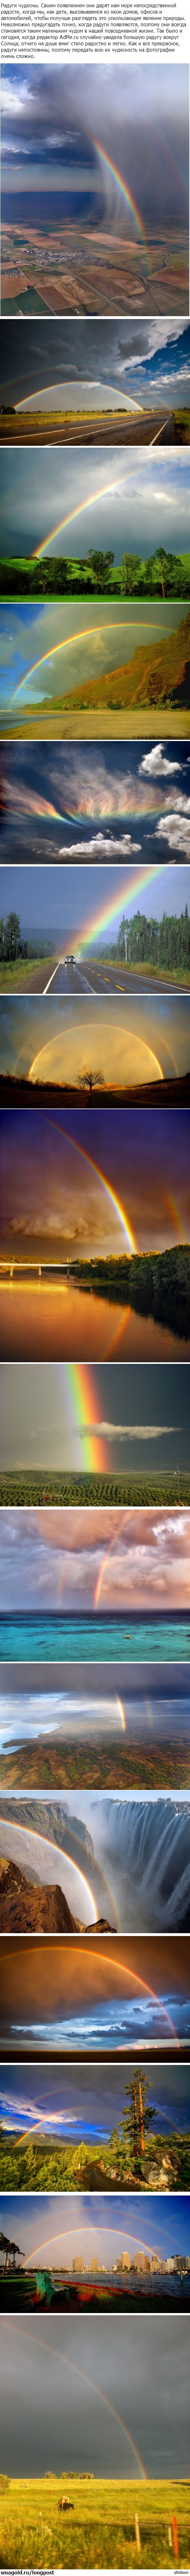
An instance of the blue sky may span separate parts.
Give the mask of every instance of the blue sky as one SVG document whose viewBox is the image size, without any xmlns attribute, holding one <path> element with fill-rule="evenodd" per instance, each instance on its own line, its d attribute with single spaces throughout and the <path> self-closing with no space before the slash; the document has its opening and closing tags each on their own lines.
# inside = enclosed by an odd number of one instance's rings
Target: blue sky
<svg viewBox="0 0 190 2576">
<path fill-rule="evenodd" d="M 15 902 L 26 928 L 44 929 L 44 863 L 46 867 L 46 932 L 63 933 L 64 921 L 82 936 L 89 904 L 89 939 L 93 920 L 108 908 L 108 926 L 103 935 L 110 940 L 109 904 L 115 903 L 110 922 L 115 936 L 125 904 L 136 910 L 136 879 L 129 864 L 131 858 L 146 864 L 146 884 L 142 888 L 144 909 L 160 919 L 164 910 L 179 913 L 189 901 L 189 880 L 185 863 L 190 855 L 190 750 L 175 737 L 175 744 L 168 738 L 149 745 L 131 740 L 129 745 L 90 744 L 12 743 L 4 745 L 1 760 L 1 903 L 4 916 Z M 62 862 L 69 858 L 69 874 Z M 152 877 L 152 860 L 157 874 Z"/>
<path fill-rule="evenodd" d="M 51 2135 L 77 2142 L 78 2138 L 106 2141 L 121 2121 L 126 2095 L 126 2086 L 130 2081 L 130 2066 L 125 2070 L 113 2063 L 111 2067 L 102 2061 L 101 2068 L 92 2058 L 87 2067 L 84 2063 L 75 2068 L 70 2065 L 37 2066 L 13 2064 L 0 2066 L 0 2117 L 7 2135 L 14 2130 L 20 2137 L 22 2129 Z M 180 2133 L 190 2127 L 190 2070 L 188 2064 L 176 2062 L 150 2065 L 146 2057 L 146 2081 L 150 2088 L 148 2099 L 157 2115 L 151 2126 L 158 2134 L 174 2128 Z"/>
<path fill-rule="evenodd" d="M 88 2265 L 94 2254 L 100 2263 L 111 2269 L 123 2249 L 129 2252 L 130 2262 L 138 2247 L 152 2256 L 153 2250 L 165 2259 L 171 2254 L 190 2253 L 190 2220 L 188 2196 L 175 2194 L 163 2201 L 153 2195 L 130 2195 L 109 2196 L 109 2192 L 96 2197 L 89 2194 L 55 2195 L 27 2194 L 22 2198 L 13 2192 L 10 2203 L 4 2193 L 0 2203 L 0 2226 L 20 2243 L 20 2235 L 24 2240 L 23 2249 L 26 2265 L 33 2262 L 68 2266 L 77 2253 L 83 2253 L 84 2264 Z"/>
</svg>

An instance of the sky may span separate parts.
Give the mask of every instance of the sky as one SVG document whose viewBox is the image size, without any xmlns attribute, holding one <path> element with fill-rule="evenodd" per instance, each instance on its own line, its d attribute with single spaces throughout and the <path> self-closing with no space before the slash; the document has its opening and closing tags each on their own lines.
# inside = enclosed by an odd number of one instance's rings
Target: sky
<svg viewBox="0 0 190 2576">
<path fill-rule="evenodd" d="M 130 1743 L 145 1742 L 150 1752 L 156 1742 L 189 1743 L 190 1713 L 190 1693 L 188 1672 L 183 1665 L 170 1668 L 159 1664 L 159 1678 L 157 1666 L 143 1666 L 143 1678 L 138 1664 L 131 1669 L 112 1665 L 112 1673 L 105 1675 L 105 1668 L 97 1665 L 95 1679 L 92 1665 L 78 1668 L 70 1666 L 69 1677 L 67 1668 L 46 1666 L 12 1664 L 11 1669 L 1 1663 L 0 1727 L 0 1754 L 11 1751 L 15 1746 L 38 1742 L 38 1738 L 56 1740 L 58 1744 L 82 1738 L 93 1745 L 98 1741 L 121 1740 L 124 1732 Z"/>
<path fill-rule="evenodd" d="M 126 2086 L 130 2081 L 130 2065 L 126 2070 L 126 2076 L 115 2060 L 111 2066 L 101 2060 L 101 2069 L 93 2058 L 86 2067 L 85 2061 L 77 2066 L 77 2077 L 73 2065 L 34 2066 L 0 2065 L 0 2118 L 7 2136 L 13 2132 L 18 2139 L 22 2132 L 44 2135 L 45 2141 L 52 2137 L 74 2143 L 82 2139 L 96 2143 L 105 2142 L 110 2136 L 115 2125 L 119 2126 L 127 2099 Z M 179 2065 L 177 2061 L 155 2065 L 153 2070 L 146 2059 L 146 2081 L 150 2088 L 148 2099 L 155 2113 L 155 2134 L 166 2133 L 174 2128 L 180 2134 L 188 2130 L 190 2123 L 190 2070 L 187 2062 Z M 80 2203 L 78 2199 L 78 2218 L 80 2215 Z M 97 2206 L 93 2196 L 93 2210 Z"/>
<path fill-rule="evenodd" d="M 0 1855 L 15 1864 L 28 1877 L 32 1873 L 35 1885 L 49 1889 L 58 1885 L 66 1898 L 71 1914 L 71 1928 L 90 1928 L 103 1923 L 111 1933 L 152 1931 L 187 1932 L 190 1928 L 189 1883 L 190 1861 L 190 1802 L 186 1790 L 166 1792 L 164 1798 L 159 1790 L 153 1793 L 122 1792 L 76 1792 L 52 1796 L 38 1790 L 30 1795 L 23 1790 L 0 1797 Z"/>
<path fill-rule="evenodd" d="M 18 2476 L 41 2476 L 49 2467 L 60 2476 L 70 2467 L 77 2472 L 86 2468 L 101 2476 L 139 2479 L 145 2475 L 177 2479 L 189 2475 L 188 2320 L 176 2318 L 174 2337 L 172 2317 L 113 2319 L 111 2336 L 104 2318 L 82 2319 L 54 2319 L 51 2315 L 47 2317 L 25 2319 L 24 2328 L 20 2318 L 1 2320 L 1 2359 L 2 2455 L 6 2473 Z"/>
<path fill-rule="evenodd" d="M 135 316 L 130 319 L 68 318 L 54 317 L 53 341 L 51 320 L 45 315 L 42 329 L 37 320 L 25 321 L 24 336 L 18 319 L 1 323 L 1 354 L 0 401 L 15 404 L 30 403 L 32 407 L 61 408 L 70 403 L 78 408 L 87 398 L 89 407 L 100 408 L 102 403 L 129 405 L 131 400 L 147 407 L 188 404 L 190 377 L 190 326 L 188 321 L 167 319 L 142 320 Z"/>
<path fill-rule="evenodd" d="M 95 451 L 54 447 L 52 492 L 52 449 L 15 449 L 13 479 L 12 450 L 3 448 L 2 459 L 0 521 L 0 549 L 2 557 L 36 555 L 38 564 L 43 555 L 84 558 L 90 546 L 111 550 L 116 564 L 120 562 L 124 551 L 135 552 L 145 559 L 161 546 L 177 555 L 187 551 L 190 544 L 190 455 L 188 446 L 181 449 L 149 452 L 148 475 L 146 452 L 121 450 L 116 443 L 113 449 L 95 447 Z"/>
<path fill-rule="evenodd" d="M 38 64 L 1 66 L 2 213 L 15 210 L 15 218 L 31 205 L 33 221 L 36 212 L 48 214 L 49 224 L 56 213 L 70 222 L 75 219 L 93 229 L 103 226 L 146 245 L 146 227 L 159 222 L 162 207 L 162 227 L 188 223 L 189 144 L 187 64 L 119 64 L 92 64 Z"/>
<path fill-rule="evenodd" d="M 29 1109 L 16 1106 L 1 1111 L 1 1256 L 10 1251 L 13 1255 L 47 1252 L 49 1258 L 63 1262 L 93 1260 L 99 1255 L 105 1260 L 112 1255 L 129 1258 L 136 1252 L 157 1251 L 190 1241 L 189 1143 L 190 1139 L 190 1118 L 188 1110 L 163 1108 L 161 1102 L 155 1113 L 148 1109 L 113 1109 L 109 1116 L 107 1108 L 94 1106 L 92 1124 L 89 1136 L 89 1106 L 81 1106 L 74 1111 L 29 1105 Z M 81 1067 L 85 1058 L 79 1040 L 79 1059 Z M 157 1062 L 153 1058 L 152 1072 L 156 1079 Z"/>
<path fill-rule="evenodd" d="M 20 721 L 23 710 L 43 705 L 79 685 L 85 680 L 114 669 L 131 659 L 137 646 L 149 647 L 175 633 L 182 621 L 183 603 L 174 601 L 158 601 L 155 607 L 149 603 L 145 608 L 120 602 L 103 603 L 100 599 L 92 606 L 90 601 L 33 606 L 15 605 L 1 608 L 0 623 L 0 679 L 2 711 L 8 709 L 15 724 Z"/>
<path fill-rule="evenodd" d="M 177 1607 L 185 1611 L 189 1603 L 189 1554 L 190 1538 L 189 1515 L 186 1509 L 162 1510 L 160 1504 L 156 1509 L 151 1506 L 117 1510 L 113 1507 L 49 1507 L 14 1507 L 1 1509 L 0 1552 L 0 1607 L 3 1612 L 10 1609 L 41 1611 L 100 1608 L 102 1612 L 114 1609 L 156 1608 L 161 1614 Z M 21 1369 L 18 1362 L 15 1367 L 17 1401 L 19 1406 Z M 186 1373 L 184 1369 L 184 1409 L 186 1413 Z M 178 1369 L 171 1367 L 169 1375 L 176 1379 Z M 180 1391 L 183 1372 L 180 1367 Z M 173 1407 L 175 1392 L 173 1383 L 172 1389 Z M 14 1388 L 12 1384 L 12 1406 L 14 1402 Z M 146 1441 L 145 1456 L 150 1445 Z M 27 1373 L 25 1368 L 24 1396 Z M 14 1413 L 12 1441 L 14 1436 Z"/>
<path fill-rule="evenodd" d="M 24 935 L 32 929 L 44 931 L 44 875 L 38 861 L 43 859 L 47 867 L 46 890 L 46 932 L 63 939 L 66 932 L 79 937 L 83 945 L 116 938 L 124 905 L 131 918 L 142 899 L 143 909 L 160 919 L 164 909 L 179 914 L 189 900 L 189 877 L 184 863 L 190 855 L 190 756 L 187 745 L 166 738 L 151 745 L 131 740 L 130 745 L 89 744 L 9 744 L 1 750 L 0 802 L 1 854 L 7 864 L 1 868 L 1 906 L 6 915 L 12 904 L 20 912 Z M 90 877 L 85 875 L 90 857 Z M 80 868 L 71 864 L 75 859 L 80 861 Z M 120 855 L 122 869 L 115 863 Z M 69 858 L 69 869 L 62 865 Z"/>
<path fill-rule="evenodd" d="M 158 1934 L 129 1939 L 114 1932 L 104 1937 L 92 1929 L 88 1941 L 88 1934 L 56 1936 L 32 1940 L 27 1936 L 1 1937 L 2 1969 L 1 2031 L 3 2051 L 11 2049 L 15 2060 L 16 2053 L 34 2056 L 48 2054 L 91 2055 L 124 2052 L 144 2051 L 146 2056 L 152 2047 L 173 2056 L 176 2048 L 184 2048 L 190 2036 L 189 1966 L 189 1934 L 168 1934 L 167 1940 Z"/>
<path fill-rule="evenodd" d="M 31 1083 L 51 1081 L 61 1084 L 65 1081 L 77 1082 L 80 1065 L 91 1063 L 92 1051 L 94 1063 L 100 1064 L 106 1084 L 157 1080 L 190 1070 L 190 995 L 161 994 L 150 999 L 144 995 L 130 1001 L 127 996 L 107 1000 L 96 997 L 93 1009 L 87 1000 L 64 999 L 52 994 L 37 998 L 15 995 L 14 1001 L 4 993 L 1 997 L 0 1032 L 0 1076 L 8 1071 L 16 1078 L 30 1078 Z"/>
<path fill-rule="evenodd" d="M 126 2194 L 117 2197 L 102 2193 L 98 2198 L 90 2194 L 55 2195 L 26 2194 L 22 2200 L 20 2195 L 13 2193 L 7 2208 L 7 2195 L 1 2195 L 0 2214 L 2 2232 L 9 2232 L 19 2244 L 20 2232 L 24 2237 L 24 2267 L 44 2262 L 46 2267 L 69 2267 L 78 2254 L 82 2254 L 85 2268 L 89 2266 L 93 2257 L 109 2271 L 124 2251 L 128 2251 L 131 2264 L 137 2249 L 148 2253 L 150 2260 L 154 2251 L 165 2260 L 175 2254 L 190 2254 L 190 2222 L 188 2197 L 174 2195 L 161 2205 L 158 2199 L 155 2210 L 155 2195 L 137 2197 Z M 4 2258 L 0 2248 L 0 2273 Z"/>
</svg>

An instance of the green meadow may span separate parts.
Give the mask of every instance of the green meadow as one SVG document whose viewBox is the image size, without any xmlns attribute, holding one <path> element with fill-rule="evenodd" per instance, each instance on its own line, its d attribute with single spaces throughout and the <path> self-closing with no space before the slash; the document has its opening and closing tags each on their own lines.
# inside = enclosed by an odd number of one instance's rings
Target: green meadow
<svg viewBox="0 0 190 2576">
<path fill-rule="evenodd" d="M 131 597 L 151 599 L 170 597 L 188 601 L 190 594 L 190 554 L 188 550 L 174 555 L 159 547 L 151 558 L 143 559 L 126 551 L 118 565 L 113 559 L 97 550 L 89 550 L 89 555 L 80 558 L 42 553 L 41 558 L 37 560 L 35 554 L 7 556 L 0 558 L 0 580 L 2 597 L 32 598 L 37 602 L 39 597 L 97 597 L 123 599 Z"/>
<path fill-rule="evenodd" d="M 190 2485 L 188 2481 L 171 2480 L 111 2479 L 69 2476 L 64 2468 L 57 2479 L 49 2473 L 40 2480 L 10 2479 L 0 2481 L 1 2529 L 1 2559 L 4 2568 L 81 2568 L 85 2566 L 113 2568 L 142 2566 L 157 2569 L 168 2567 L 169 2551 L 168 2530 L 175 2514 L 177 2520 L 179 2549 L 178 2564 L 183 2570 L 189 2566 L 190 2552 Z M 58 2512 L 58 2504 L 62 2494 L 67 2496 L 73 2509 L 69 2515 Z M 139 2553 L 135 2528 L 135 2515 L 139 2518 L 140 2549 Z M 171 2566 L 175 2558 L 172 2550 Z"/>
</svg>

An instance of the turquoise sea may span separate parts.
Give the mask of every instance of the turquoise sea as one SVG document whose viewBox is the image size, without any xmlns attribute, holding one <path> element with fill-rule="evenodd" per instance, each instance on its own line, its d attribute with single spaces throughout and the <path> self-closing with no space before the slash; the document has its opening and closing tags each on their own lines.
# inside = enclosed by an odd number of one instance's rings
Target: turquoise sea
<svg viewBox="0 0 190 2576">
<path fill-rule="evenodd" d="M 92 1662 L 111 1663 L 118 1657 L 125 1663 L 155 1661 L 177 1662 L 190 1660 L 190 1619 L 177 1612 L 165 1618 L 158 1617 L 157 1613 L 149 1617 L 141 1613 L 135 1618 L 128 1612 L 125 1625 L 123 1615 L 70 1615 L 51 1613 L 13 1612 L 0 1618 L 0 1657 L 8 1661 L 61 1662 Z"/>
</svg>

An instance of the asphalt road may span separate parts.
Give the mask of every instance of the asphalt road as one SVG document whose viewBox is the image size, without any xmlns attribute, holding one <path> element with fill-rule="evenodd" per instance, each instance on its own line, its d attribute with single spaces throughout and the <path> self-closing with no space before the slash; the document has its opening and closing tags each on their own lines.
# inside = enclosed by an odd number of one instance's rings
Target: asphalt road
<svg viewBox="0 0 190 2576">
<path fill-rule="evenodd" d="M 136 975 L 116 964 L 106 966 L 96 964 L 92 965 L 83 964 L 74 966 L 64 965 L 64 961 L 59 961 L 44 988 L 41 982 L 41 990 L 45 992 L 59 993 L 68 995 L 75 994 L 75 998 L 81 995 L 97 994 L 106 996 L 110 994 L 135 995 L 148 995 L 152 998 L 172 989 L 170 978 L 165 977 L 158 979 L 143 975 L 141 980 L 140 975 Z M 175 984 L 175 994 L 178 989 Z M 183 990 L 180 984 L 179 991 Z"/>
<path fill-rule="evenodd" d="M 135 446 L 167 443 L 178 444 L 172 412 L 149 411 L 130 416 L 109 412 L 103 417 L 97 411 L 88 415 L 83 414 L 72 422 L 72 414 L 65 420 L 58 415 L 57 420 L 51 418 L 51 411 L 45 418 L 41 415 L 35 426 L 35 414 L 26 411 L 25 416 L 14 413 L 12 417 L 3 413 L 0 416 L 0 442 L 17 445 L 49 444 L 100 445 L 106 446 L 119 445 L 131 445 Z"/>
</svg>

